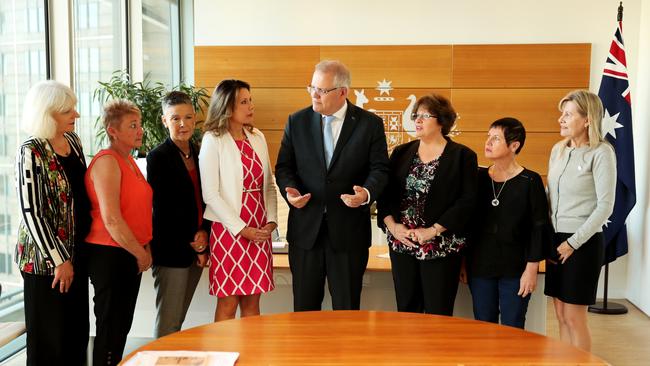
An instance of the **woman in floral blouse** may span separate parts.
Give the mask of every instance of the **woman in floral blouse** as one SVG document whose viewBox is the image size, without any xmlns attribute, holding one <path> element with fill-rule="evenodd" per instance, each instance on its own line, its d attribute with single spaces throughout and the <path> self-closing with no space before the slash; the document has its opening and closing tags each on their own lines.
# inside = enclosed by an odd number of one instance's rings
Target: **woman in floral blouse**
<svg viewBox="0 0 650 366">
<path fill-rule="evenodd" d="M 15 257 L 24 281 L 24 304 L 27 333 L 27 365 L 81 365 L 85 363 L 89 331 L 88 312 L 88 279 L 83 256 L 80 250 L 89 226 L 89 213 L 90 207 L 84 183 L 86 165 L 79 137 L 74 133 L 75 121 L 79 116 L 75 108 L 77 100 L 71 89 L 55 81 L 45 81 L 32 86 L 26 97 L 22 123 L 31 136 L 21 145 L 16 158 L 16 179 L 20 209 L 22 218 L 19 228 Z"/>
<path fill-rule="evenodd" d="M 460 251 L 466 246 L 467 225 L 476 200 L 477 156 L 472 150 L 451 140 L 448 135 L 456 119 L 456 113 L 448 100 L 441 96 L 433 94 L 421 97 L 413 107 L 417 112 L 410 116 L 415 123 L 417 140 L 398 146 L 392 153 L 390 163 L 391 174 L 388 186 L 378 201 L 378 224 L 386 230 L 390 254 L 398 311 L 452 315 L 459 278 L 461 263 Z"/>
</svg>

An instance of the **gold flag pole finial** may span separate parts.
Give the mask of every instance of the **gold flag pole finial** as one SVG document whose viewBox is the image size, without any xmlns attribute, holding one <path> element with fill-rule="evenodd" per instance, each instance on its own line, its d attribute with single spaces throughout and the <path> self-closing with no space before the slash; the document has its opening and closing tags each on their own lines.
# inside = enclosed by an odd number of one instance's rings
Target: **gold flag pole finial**
<svg viewBox="0 0 650 366">
<path fill-rule="evenodd" d="M 623 19 L 623 8 L 622 1 L 621 1 L 619 6 L 618 9 L 617 21 L 621 22 Z"/>
</svg>

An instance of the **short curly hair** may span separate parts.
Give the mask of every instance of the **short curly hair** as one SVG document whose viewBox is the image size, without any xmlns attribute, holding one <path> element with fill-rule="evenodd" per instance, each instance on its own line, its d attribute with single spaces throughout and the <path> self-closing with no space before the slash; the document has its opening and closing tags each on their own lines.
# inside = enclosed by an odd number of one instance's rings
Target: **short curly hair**
<svg viewBox="0 0 650 366">
<path fill-rule="evenodd" d="M 457 114 L 450 101 L 446 98 L 440 95 L 434 93 L 420 97 L 414 105 L 413 110 L 415 113 L 421 106 L 430 113 L 436 116 L 438 124 L 442 127 L 441 132 L 443 136 L 447 136 L 454 125 L 457 118 Z"/>
<path fill-rule="evenodd" d="M 111 141 L 112 137 L 108 133 L 108 127 L 118 128 L 124 116 L 130 114 L 135 114 L 141 117 L 141 113 L 138 107 L 131 101 L 124 99 L 116 99 L 108 102 L 103 106 L 102 123 L 104 128 Z"/>
</svg>

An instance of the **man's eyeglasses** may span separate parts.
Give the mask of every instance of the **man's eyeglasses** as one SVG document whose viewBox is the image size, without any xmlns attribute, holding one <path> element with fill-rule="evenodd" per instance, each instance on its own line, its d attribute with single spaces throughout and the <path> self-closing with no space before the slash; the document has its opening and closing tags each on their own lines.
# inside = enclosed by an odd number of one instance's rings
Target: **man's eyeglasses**
<svg viewBox="0 0 650 366">
<path fill-rule="evenodd" d="M 306 89 L 307 89 L 308 93 L 310 94 L 314 93 L 320 96 L 322 96 L 331 92 L 337 89 L 342 88 L 340 87 L 336 87 L 329 89 L 323 89 L 309 85 Z"/>
<path fill-rule="evenodd" d="M 420 114 L 415 113 L 411 114 L 411 120 L 414 121 L 415 121 L 420 118 L 424 119 L 437 118 L 437 116 L 432 114 L 427 113 L 421 114 Z"/>
</svg>

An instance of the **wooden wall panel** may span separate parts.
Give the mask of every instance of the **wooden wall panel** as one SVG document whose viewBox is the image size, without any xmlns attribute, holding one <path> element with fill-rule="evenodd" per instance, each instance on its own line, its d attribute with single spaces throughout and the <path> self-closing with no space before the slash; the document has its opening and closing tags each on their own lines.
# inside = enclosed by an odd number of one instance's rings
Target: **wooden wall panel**
<svg viewBox="0 0 650 366">
<path fill-rule="evenodd" d="M 195 51 L 195 78 L 197 86 L 213 88 L 223 79 L 232 78 L 240 79 L 249 82 L 252 87 L 264 87 L 268 88 L 281 87 L 293 87 L 297 88 L 306 87 L 311 79 L 314 67 L 319 60 L 319 47 L 315 46 L 214 46 L 196 46 Z"/>
<path fill-rule="evenodd" d="M 372 89 L 359 89 L 351 88 L 349 98 L 352 104 L 363 105 L 364 109 L 373 111 L 383 117 L 390 115 L 397 118 L 391 126 L 395 128 L 389 128 L 390 121 L 385 120 L 387 131 L 401 131 L 405 130 L 414 131 L 413 128 L 404 128 L 403 118 L 404 114 L 410 115 L 416 99 L 426 94 L 435 93 L 451 99 L 451 89 L 396 89 L 391 91 L 390 97 L 381 96 L 379 91 Z M 255 126 L 261 129 L 283 130 L 289 114 L 311 105 L 310 97 L 306 90 L 285 88 L 280 89 L 264 88 L 252 88 L 252 95 L 255 106 Z"/>
<path fill-rule="evenodd" d="M 452 88 L 586 88 L 589 84 L 589 78 L 591 50 L 591 44 L 525 44 L 520 45 L 453 45 L 453 63 Z"/>
<path fill-rule="evenodd" d="M 327 46 L 321 47 L 320 59 L 333 59 L 342 61 L 350 68 L 352 76 L 352 85 L 356 88 L 373 88 L 378 86 L 377 82 L 385 79 L 392 82 L 392 88 L 447 88 L 451 87 L 452 46 L 448 45 L 435 46 L 427 45 L 419 45 L 417 46 Z"/>
<path fill-rule="evenodd" d="M 298 88 L 294 89 L 284 88 L 279 89 L 263 88 L 252 88 L 251 92 L 255 108 L 255 126 L 262 130 L 283 130 L 288 116 L 293 113 L 301 109 L 311 105 L 311 99 L 305 88 Z"/>
<path fill-rule="evenodd" d="M 512 117 L 520 119 L 528 132 L 556 132 L 559 128 L 557 121 L 559 114 L 557 107 L 558 103 L 571 89 L 452 89 L 452 102 L 460 117 L 459 124 L 462 131 L 485 131 L 492 122 L 503 117 Z"/>
<path fill-rule="evenodd" d="M 547 175 L 550 152 L 554 144 L 562 139 L 559 133 L 532 133 L 527 136 L 524 146 L 517 159 L 520 164 L 527 168 L 535 171 L 543 176 Z M 454 140 L 467 146 L 476 152 L 479 161 L 479 165 L 487 166 L 492 163 L 484 157 L 484 147 L 487 134 L 484 132 L 464 132 L 454 138 Z"/>
<path fill-rule="evenodd" d="M 459 114 L 458 127 L 460 134 L 453 139 L 476 150 L 481 165 L 489 163 L 482 155 L 488 125 L 502 116 L 513 116 L 523 121 L 528 131 L 526 144 L 518 160 L 525 166 L 545 176 L 547 171 L 548 157 L 553 144 L 559 140 L 557 103 L 569 90 L 589 87 L 590 44 L 550 44 L 546 45 L 471 45 L 449 46 L 320 46 L 239 47 L 233 46 L 195 47 L 195 73 L 196 85 L 211 89 L 222 79 L 235 77 L 251 82 L 253 99 L 256 106 L 255 125 L 265 133 L 269 146 L 271 160 L 275 165 L 287 115 L 310 105 L 310 98 L 304 88 L 310 82 L 314 65 L 321 59 L 339 59 L 351 67 L 353 82 L 349 97 L 350 101 L 376 113 L 384 120 L 389 150 L 414 138 L 408 119 L 415 99 L 432 92 L 449 97 Z M 378 88 L 378 81 L 390 81 L 391 90 L 382 92 Z"/>
<path fill-rule="evenodd" d="M 262 131 L 265 136 L 269 150 L 269 155 L 271 162 L 272 169 L 274 170 L 275 165 L 280 147 L 283 134 L 283 130 L 266 130 L 262 129 Z"/>
<path fill-rule="evenodd" d="M 410 115 L 413 111 L 414 105 L 417 99 L 424 95 L 434 93 L 442 95 L 451 99 L 451 89 L 393 89 L 388 96 L 382 94 L 378 91 L 374 89 L 360 89 L 352 88 L 350 91 L 349 100 L 354 104 L 377 114 L 381 117 L 391 116 L 391 120 L 386 121 L 386 131 L 414 131 L 414 128 L 409 127 Z"/>
</svg>

